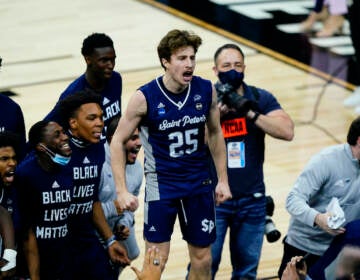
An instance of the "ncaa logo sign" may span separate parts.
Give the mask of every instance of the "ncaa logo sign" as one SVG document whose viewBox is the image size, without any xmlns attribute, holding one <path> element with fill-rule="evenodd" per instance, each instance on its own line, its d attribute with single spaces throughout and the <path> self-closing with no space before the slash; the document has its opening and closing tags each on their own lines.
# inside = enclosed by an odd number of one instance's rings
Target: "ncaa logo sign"
<svg viewBox="0 0 360 280">
<path fill-rule="evenodd" d="M 210 234 L 214 228 L 215 226 L 214 221 L 206 219 L 204 219 L 204 221 L 203 219 L 201 223 L 202 225 L 202 231 L 204 232 L 208 232 Z"/>
</svg>

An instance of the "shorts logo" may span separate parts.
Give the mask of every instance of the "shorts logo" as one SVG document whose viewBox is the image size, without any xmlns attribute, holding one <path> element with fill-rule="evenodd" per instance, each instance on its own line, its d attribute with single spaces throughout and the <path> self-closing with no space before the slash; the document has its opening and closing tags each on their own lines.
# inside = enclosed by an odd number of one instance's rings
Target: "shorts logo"
<svg viewBox="0 0 360 280">
<path fill-rule="evenodd" d="M 202 225 L 201 231 L 202 230 L 204 232 L 208 232 L 210 234 L 213 230 L 215 227 L 214 221 L 206 219 L 204 219 L 204 221 L 203 219 L 201 223 Z"/>
<path fill-rule="evenodd" d="M 149 231 L 154 232 L 156 232 L 156 228 L 153 226 L 151 226 L 149 230 Z"/>
</svg>

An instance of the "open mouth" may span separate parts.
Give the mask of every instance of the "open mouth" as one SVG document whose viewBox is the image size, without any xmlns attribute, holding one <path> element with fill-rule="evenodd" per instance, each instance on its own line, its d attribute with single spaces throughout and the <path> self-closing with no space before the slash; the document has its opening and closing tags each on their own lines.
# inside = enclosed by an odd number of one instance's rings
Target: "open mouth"
<svg viewBox="0 0 360 280">
<path fill-rule="evenodd" d="M 192 79 L 193 73 L 192 71 L 188 71 L 184 72 L 183 76 L 185 81 L 190 81 Z"/>
<path fill-rule="evenodd" d="M 94 132 L 93 135 L 95 138 L 100 139 L 101 137 L 101 132 Z"/>
<path fill-rule="evenodd" d="M 15 172 L 13 171 L 8 171 L 4 174 L 4 178 L 3 179 L 5 184 L 9 184 L 13 182 L 14 180 L 14 176 Z"/>
<path fill-rule="evenodd" d="M 134 161 L 135 161 L 138 154 L 140 150 L 140 146 L 139 148 L 135 148 L 131 149 L 128 153 L 128 158 L 133 160 Z"/>
<path fill-rule="evenodd" d="M 62 152 L 66 155 L 71 153 L 71 149 L 68 143 L 64 143 L 60 148 Z"/>
</svg>

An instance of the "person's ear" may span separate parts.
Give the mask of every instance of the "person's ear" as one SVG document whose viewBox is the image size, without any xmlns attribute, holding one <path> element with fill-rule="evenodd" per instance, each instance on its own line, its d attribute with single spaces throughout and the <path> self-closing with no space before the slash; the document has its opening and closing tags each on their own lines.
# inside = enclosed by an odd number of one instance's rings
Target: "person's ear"
<svg viewBox="0 0 360 280">
<path fill-rule="evenodd" d="M 91 57 L 89 56 L 84 56 L 85 61 L 88 66 L 91 64 Z"/>
<path fill-rule="evenodd" d="M 77 129 L 78 125 L 77 120 L 74 118 L 70 118 L 69 121 L 69 125 L 70 129 L 74 130 Z"/>
<path fill-rule="evenodd" d="M 38 143 L 35 148 L 37 151 L 41 152 L 45 152 L 46 150 L 45 145 L 42 143 Z"/>
<path fill-rule="evenodd" d="M 218 71 L 215 65 L 212 67 L 212 68 L 214 72 L 215 75 L 218 76 Z"/>
<path fill-rule="evenodd" d="M 164 58 L 161 58 L 161 62 L 163 66 L 167 69 L 168 67 L 167 66 L 169 63 L 169 61 Z"/>
</svg>

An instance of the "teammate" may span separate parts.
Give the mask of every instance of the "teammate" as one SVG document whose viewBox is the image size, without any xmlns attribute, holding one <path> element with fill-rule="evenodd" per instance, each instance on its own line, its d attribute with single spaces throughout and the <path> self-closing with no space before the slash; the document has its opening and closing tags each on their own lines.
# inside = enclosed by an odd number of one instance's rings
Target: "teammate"
<svg viewBox="0 0 360 280">
<path fill-rule="evenodd" d="M 0 247 L 0 256 L 7 261 L 0 269 L 0 276 L 10 276 L 14 274 L 14 270 L 17 264 L 17 251 L 14 247 L 14 242 L 16 242 L 16 233 L 18 232 L 19 226 L 19 220 L 16 190 L 13 184 L 14 180 L 15 171 L 17 164 L 17 156 L 19 148 L 18 137 L 9 131 L 4 132 L 0 132 L 0 205 L 4 211 L 6 211 L 5 215 L 1 215 L 0 218 L 2 222 L 3 233 L 6 233 L 6 237 L 3 236 L 3 246 Z M 10 215 L 12 226 L 6 217 L 6 213 Z M 17 232 L 12 233 L 12 227 Z M 15 234 L 14 237 L 10 234 Z"/>
<path fill-rule="evenodd" d="M 23 113 L 21 108 L 18 103 L 17 103 L 6 95 L 0 94 L 0 132 L 10 131 L 18 135 L 20 143 L 19 150 L 17 155 L 18 159 L 22 159 L 25 155 L 26 151 L 25 147 L 26 137 L 25 125 Z M 0 56 L 0 69 L 1 67 L 2 60 Z"/>
<path fill-rule="evenodd" d="M 227 180 L 225 150 L 219 119 L 219 113 L 216 102 L 216 92 L 210 81 L 194 76 L 196 52 L 202 41 L 200 37 L 188 31 L 171 30 L 161 40 L 158 46 L 158 55 L 165 74 L 140 87 L 130 99 L 125 115 L 121 118 L 111 144 L 111 153 L 112 167 L 118 195 L 118 200 L 122 209 L 135 210 L 138 205 L 137 197 L 129 193 L 125 180 L 125 168 L 126 164 L 125 151 L 126 142 L 138 126 L 140 127 L 140 137 L 145 151 L 145 203 L 144 236 L 147 249 L 154 245 L 159 248 L 165 266 L 170 248 L 170 241 L 176 217 L 179 216 L 183 238 L 187 242 L 191 264 L 189 279 L 210 279 L 211 263 L 210 244 L 215 240 L 215 224 L 213 186 L 210 180 L 208 164 L 208 149 L 205 143 L 205 126 L 207 130 L 208 146 L 215 163 L 219 180 L 215 192 L 217 204 L 231 198 Z"/>
<path fill-rule="evenodd" d="M 35 152 L 28 155 L 19 166 L 16 172 L 16 185 L 19 192 L 19 203 L 21 215 L 21 225 L 24 232 L 24 250 L 30 277 L 33 280 L 42 279 L 40 280 L 67 279 L 66 273 L 68 272 L 66 264 L 69 255 L 68 232 L 68 207 L 70 206 L 73 186 L 71 169 L 67 166 L 72 152 L 69 145 L 69 138 L 65 133 L 62 127 L 55 122 L 43 121 L 39 121 L 30 128 L 29 135 L 29 145 Z"/>
<path fill-rule="evenodd" d="M 81 91 L 69 96 L 61 101 L 59 105 L 60 114 L 67 122 L 67 126 L 70 136 L 70 145 L 73 152 L 70 163 L 73 174 L 73 190 L 72 203 L 69 209 L 70 240 L 71 242 L 71 269 L 72 279 L 103 280 L 117 279 L 118 275 L 112 269 L 110 263 L 110 258 L 115 264 L 128 265 L 129 261 L 125 250 L 116 240 L 105 218 L 99 199 L 99 184 L 102 166 L 105 159 L 104 146 L 100 141 L 101 134 L 104 125 L 103 116 L 101 108 L 101 96 L 93 92 Z M 97 230 L 100 235 L 106 242 L 106 248 L 109 255 L 105 251 L 100 242 L 95 230 Z"/>
<path fill-rule="evenodd" d="M 105 126 L 103 133 L 102 140 L 105 141 L 105 131 L 112 118 L 121 114 L 122 77 L 119 72 L 114 71 L 116 55 L 112 39 L 107 35 L 103 33 L 93 33 L 84 39 L 81 51 L 86 63 L 86 72 L 70 84 L 61 95 L 58 102 L 54 108 L 44 119 L 60 122 L 62 121 L 58 110 L 59 102 L 66 97 L 80 91 L 89 89 L 96 92 L 102 96 L 102 100 L 101 104 Z"/>
<path fill-rule="evenodd" d="M 119 118 L 115 117 L 108 127 L 106 133 L 107 141 L 105 144 L 105 155 L 106 159 L 102 169 L 100 183 L 99 196 L 105 216 L 116 237 L 126 249 L 128 256 L 131 261 L 137 258 L 140 252 L 136 239 L 135 232 L 135 226 L 134 213 L 128 210 L 119 215 L 117 209 L 119 205 L 117 201 L 116 189 L 112 174 L 110 154 L 110 144 L 118 123 Z M 126 181 L 130 192 L 137 196 L 139 193 L 143 178 L 143 169 L 137 157 L 141 147 L 138 129 L 136 129 L 126 144 Z M 119 266 L 119 272 L 121 273 L 123 267 Z"/>
</svg>

